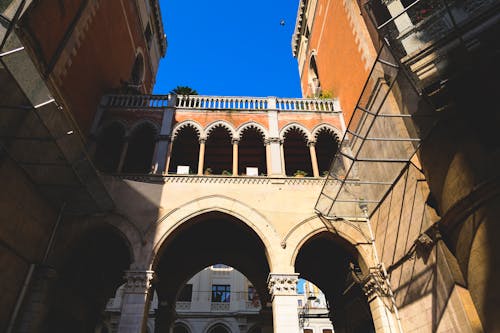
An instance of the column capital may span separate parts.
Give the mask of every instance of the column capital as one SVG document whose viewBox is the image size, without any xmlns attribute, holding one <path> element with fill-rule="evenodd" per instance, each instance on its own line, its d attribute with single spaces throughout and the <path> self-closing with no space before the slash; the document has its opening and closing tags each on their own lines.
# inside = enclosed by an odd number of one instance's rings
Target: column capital
<svg viewBox="0 0 500 333">
<path fill-rule="evenodd" d="M 282 144 L 283 143 L 283 139 L 282 141 L 279 137 L 270 137 L 264 140 L 266 141 L 263 141 L 267 144 L 276 143 Z"/>
<path fill-rule="evenodd" d="M 204 138 L 200 137 L 199 140 L 198 140 L 200 144 L 205 144 L 207 140 L 207 138 Z"/>
<path fill-rule="evenodd" d="M 126 281 L 125 286 L 125 293 L 131 293 L 146 294 L 151 287 L 155 278 L 154 271 L 146 270 L 142 271 L 136 270 L 125 271 L 124 277 Z"/>
<path fill-rule="evenodd" d="M 380 268 L 376 268 L 371 270 L 371 272 L 366 276 L 362 282 L 362 287 L 364 292 L 367 297 L 369 302 L 376 297 L 384 297 L 389 296 L 390 292 L 389 287 L 383 275 L 383 273 Z"/>
<path fill-rule="evenodd" d="M 234 146 L 234 144 L 239 144 L 240 140 L 240 138 L 232 138 L 231 142 Z"/>
<path fill-rule="evenodd" d="M 298 273 L 288 273 L 284 274 L 278 273 L 270 273 L 268 277 L 268 289 L 272 297 L 277 296 L 296 296 L 297 294 Z"/>
<path fill-rule="evenodd" d="M 308 147 L 315 146 L 316 142 L 315 140 L 309 140 L 307 143 Z"/>
</svg>

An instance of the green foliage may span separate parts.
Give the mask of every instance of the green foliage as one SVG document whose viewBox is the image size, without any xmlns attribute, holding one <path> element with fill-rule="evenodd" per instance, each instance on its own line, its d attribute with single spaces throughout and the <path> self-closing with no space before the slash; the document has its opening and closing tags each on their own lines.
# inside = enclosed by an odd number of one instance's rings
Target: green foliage
<svg viewBox="0 0 500 333">
<path fill-rule="evenodd" d="M 169 92 L 170 94 L 181 95 L 198 95 L 198 92 L 195 90 L 188 86 L 177 86 L 177 87 L 173 89 Z"/>
<path fill-rule="evenodd" d="M 330 99 L 334 98 L 334 95 L 332 91 L 326 90 L 322 90 L 320 95 L 319 96 L 320 99 Z"/>
<path fill-rule="evenodd" d="M 298 177 L 302 177 L 307 176 L 308 173 L 306 171 L 300 170 L 296 170 L 294 174 L 294 176 Z"/>
<path fill-rule="evenodd" d="M 227 170 L 223 170 L 222 173 L 222 175 L 232 175 L 232 173 L 231 172 Z"/>
</svg>

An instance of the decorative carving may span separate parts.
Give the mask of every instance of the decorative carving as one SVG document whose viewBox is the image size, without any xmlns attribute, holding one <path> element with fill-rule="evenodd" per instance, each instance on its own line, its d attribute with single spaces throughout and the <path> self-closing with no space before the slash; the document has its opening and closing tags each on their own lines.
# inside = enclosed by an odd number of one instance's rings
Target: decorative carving
<svg viewBox="0 0 500 333">
<path fill-rule="evenodd" d="M 268 289 L 272 297 L 277 296 L 295 296 L 297 293 L 298 273 L 285 274 L 281 274 L 271 273 L 268 279 Z"/>
<path fill-rule="evenodd" d="M 365 294 L 368 298 L 368 302 L 369 301 L 376 297 L 385 297 L 390 296 L 390 290 L 386 280 L 383 275 L 383 273 L 380 268 L 372 268 L 370 273 L 365 278 L 362 283 L 363 283 L 362 287 Z"/>
<path fill-rule="evenodd" d="M 154 278 L 154 271 L 146 271 L 126 271 L 124 278 L 126 279 L 125 288 L 125 293 L 136 293 L 143 294 L 147 294 L 152 285 Z"/>
</svg>

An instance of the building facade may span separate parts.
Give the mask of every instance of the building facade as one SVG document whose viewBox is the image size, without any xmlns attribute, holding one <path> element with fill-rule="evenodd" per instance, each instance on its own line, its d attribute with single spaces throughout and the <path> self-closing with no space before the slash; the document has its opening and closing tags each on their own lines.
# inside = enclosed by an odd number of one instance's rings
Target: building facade
<svg viewBox="0 0 500 333">
<path fill-rule="evenodd" d="M 260 295 L 261 311 L 276 333 L 291 333 L 309 329 L 297 314 L 297 283 L 299 275 L 321 288 L 330 307 L 328 313 L 336 332 L 495 332 L 500 326 L 496 313 L 500 305 L 498 232 L 498 118 L 494 99 L 498 72 L 499 3 L 492 0 L 470 1 L 397 0 L 387 1 L 300 1 L 292 49 L 298 60 L 304 99 L 209 96 L 151 96 L 159 56 L 164 54 L 166 45 L 157 1 L 83 2 L 53 6 L 46 1 L 5 1 L 0 4 L 1 145 L 0 167 L 3 189 L 0 193 L 1 214 L 0 259 L 4 269 L 0 273 L 0 329 L 8 332 L 107 331 L 105 305 L 121 286 L 120 316 L 115 324 L 119 332 L 145 332 L 153 315 L 156 332 L 169 332 L 182 312 L 175 303 L 183 287 L 196 272 L 223 261 L 245 275 Z M 206 329 L 216 332 L 226 329 L 218 325 Z M 150 310 L 156 294 L 157 309 Z"/>
</svg>

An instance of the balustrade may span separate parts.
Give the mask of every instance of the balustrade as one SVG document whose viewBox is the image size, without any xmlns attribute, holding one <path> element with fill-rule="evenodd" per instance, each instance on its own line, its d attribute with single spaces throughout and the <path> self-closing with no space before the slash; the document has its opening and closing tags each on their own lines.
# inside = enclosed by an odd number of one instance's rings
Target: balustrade
<svg viewBox="0 0 500 333">
<path fill-rule="evenodd" d="M 175 97 L 174 95 L 107 95 L 103 106 L 119 108 L 145 108 L 156 109 L 170 107 L 175 103 L 175 109 L 187 109 L 208 111 L 213 110 L 229 110 L 262 111 L 271 109 L 281 111 L 292 111 L 341 112 L 335 100 L 329 99 L 315 99 L 260 97 L 211 96 L 193 95 L 179 95 Z"/>
</svg>

